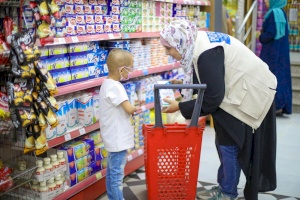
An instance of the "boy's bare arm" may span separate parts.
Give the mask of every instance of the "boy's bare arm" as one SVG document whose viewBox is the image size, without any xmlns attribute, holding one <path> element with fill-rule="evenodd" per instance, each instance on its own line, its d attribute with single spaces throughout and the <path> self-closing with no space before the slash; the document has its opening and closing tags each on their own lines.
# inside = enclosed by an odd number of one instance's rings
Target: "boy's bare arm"
<svg viewBox="0 0 300 200">
<path fill-rule="evenodd" d="M 137 111 L 137 108 L 135 106 L 131 105 L 129 101 L 127 100 L 123 102 L 122 101 L 121 105 L 123 108 L 128 114 L 132 114 Z"/>
</svg>

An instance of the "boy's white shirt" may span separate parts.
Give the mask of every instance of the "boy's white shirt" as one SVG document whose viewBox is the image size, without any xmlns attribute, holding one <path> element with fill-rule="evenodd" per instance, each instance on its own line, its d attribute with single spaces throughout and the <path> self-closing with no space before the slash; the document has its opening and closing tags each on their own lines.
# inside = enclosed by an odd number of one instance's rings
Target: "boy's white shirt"
<svg viewBox="0 0 300 200">
<path fill-rule="evenodd" d="M 105 79 L 100 89 L 100 130 L 101 136 L 103 140 L 105 148 L 108 152 L 118 152 L 124 150 L 129 149 L 134 147 L 134 130 L 130 120 L 131 115 L 126 112 L 120 104 L 128 99 L 128 97 L 125 89 L 121 83 L 117 81 L 110 79 Z"/>
</svg>

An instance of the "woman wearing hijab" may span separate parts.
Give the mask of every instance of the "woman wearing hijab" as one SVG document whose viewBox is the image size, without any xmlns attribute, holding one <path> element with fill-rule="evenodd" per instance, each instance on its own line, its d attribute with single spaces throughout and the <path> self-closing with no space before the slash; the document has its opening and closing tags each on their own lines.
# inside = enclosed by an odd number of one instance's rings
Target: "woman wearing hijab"
<svg viewBox="0 0 300 200">
<path fill-rule="evenodd" d="M 212 114 L 216 136 L 216 145 L 220 160 L 220 165 L 217 176 L 218 186 L 206 191 L 197 193 L 197 197 L 201 199 L 235 199 L 238 195 L 237 190 L 241 169 L 245 175 L 247 180 L 243 196 L 248 200 L 258 200 L 258 192 L 270 191 L 276 189 L 276 126 L 275 107 L 273 102 L 277 83 L 276 78 L 270 71 L 267 65 L 249 49 L 236 39 L 223 33 L 198 31 L 194 23 L 183 20 L 178 20 L 170 23 L 160 34 L 160 39 L 166 50 L 166 54 L 180 61 L 182 67 L 185 73 L 184 81 L 177 80 L 172 82 L 185 84 L 202 83 L 207 85 L 204 95 L 201 113 L 202 116 Z M 191 118 L 195 100 L 190 101 L 193 91 L 183 90 L 184 103 L 165 99 L 170 105 L 162 112 L 170 113 L 180 110 L 181 114 L 187 119 Z"/>
<path fill-rule="evenodd" d="M 269 8 L 267 13 L 265 14 L 264 19 L 263 30 L 258 40 L 262 43 L 262 50 L 260 56 L 261 59 L 268 64 L 269 68 L 276 77 L 278 82 L 277 88 L 277 92 L 275 96 L 275 102 L 277 115 L 288 114 L 292 114 L 292 98 L 291 77 L 290 60 L 289 49 L 288 32 L 288 27 L 287 18 L 285 12 L 281 9 L 287 4 L 287 0 L 265 0 L 265 5 Z"/>
</svg>

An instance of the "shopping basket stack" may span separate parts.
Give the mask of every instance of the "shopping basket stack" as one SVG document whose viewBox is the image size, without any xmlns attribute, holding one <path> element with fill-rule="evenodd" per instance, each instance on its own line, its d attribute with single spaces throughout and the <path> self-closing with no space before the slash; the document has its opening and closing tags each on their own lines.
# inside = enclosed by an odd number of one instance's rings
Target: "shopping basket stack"
<svg viewBox="0 0 300 200">
<path fill-rule="evenodd" d="M 143 125 L 143 130 L 145 147 L 145 151 L 144 155 L 145 161 L 146 181 L 148 193 L 148 200 L 194 200 L 196 196 L 196 189 L 198 174 L 202 140 L 202 136 L 205 126 L 205 117 L 198 121 L 202 103 L 204 91 L 207 86 L 202 84 L 188 85 L 175 84 L 167 85 L 156 84 L 154 87 L 155 111 L 155 125 Z M 198 89 L 198 94 L 192 116 L 190 125 L 184 124 L 167 124 L 163 125 L 162 120 L 159 93 L 159 89 Z"/>
</svg>

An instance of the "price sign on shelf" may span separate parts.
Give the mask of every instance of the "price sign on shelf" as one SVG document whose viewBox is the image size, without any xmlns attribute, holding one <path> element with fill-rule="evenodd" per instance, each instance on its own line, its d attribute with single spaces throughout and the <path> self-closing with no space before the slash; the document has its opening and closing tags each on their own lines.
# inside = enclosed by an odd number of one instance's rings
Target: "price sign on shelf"
<svg viewBox="0 0 300 200">
<path fill-rule="evenodd" d="M 142 155 L 143 153 L 143 149 L 139 149 L 138 152 L 139 155 Z"/>
<path fill-rule="evenodd" d="M 86 134 L 86 132 L 85 128 L 80 128 L 79 131 L 80 135 L 82 135 Z"/>
<path fill-rule="evenodd" d="M 70 141 L 72 139 L 70 133 L 68 133 L 64 135 L 65 141 Z"/>
<path fill-rule="evenodd" d="M 141 110 L 144 111 L 148 110 L 147 109 L 145 105 L 143 105 L 142 107 L 141 105 Z"/>
<path fill-rule="evenodd" d="M 95 174 L 96 176 L 97 181 L 98 180 L 102 178 L 102 174 L 103 173 L 99 172 Z"/>
<path fill-rule="evenodd" d="M 108 34 L 109 39 L 114 39 L 115 38 L 113 34 Z"/>
<path fill-rule="evenodd" d="M 65 38 L 57 38 L 57 42 L 55 43 L 60 44 L 66 44 L 66 42 Z"/>
<path fill-rule="evenodd" d="M 72 42 L 77 43 L 79 42 L 78 37 L 74 36 L 71 37 Z"/>
<path fill-rule="evenodd" d="M 130 161 L 133 159 L 132 156 L 133 155 L 128 155 L 127 160 Z"/>
</svg>

